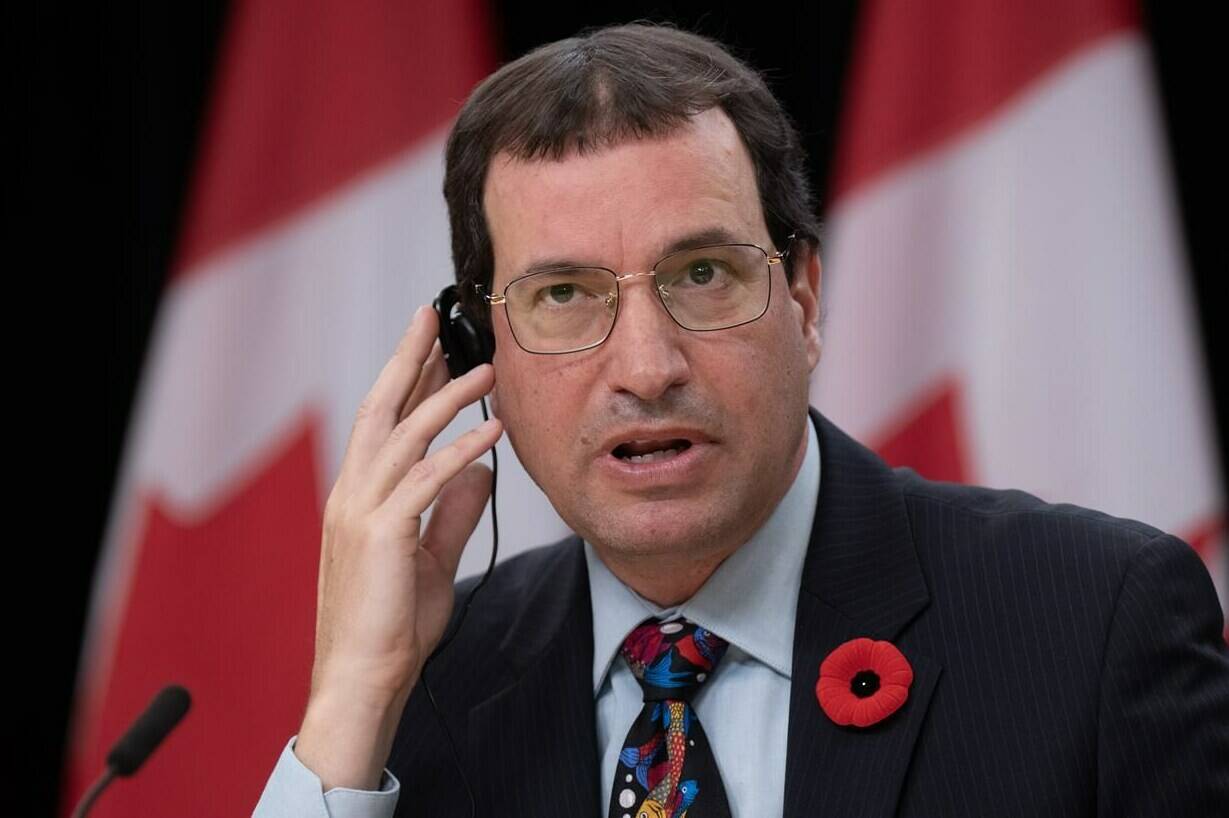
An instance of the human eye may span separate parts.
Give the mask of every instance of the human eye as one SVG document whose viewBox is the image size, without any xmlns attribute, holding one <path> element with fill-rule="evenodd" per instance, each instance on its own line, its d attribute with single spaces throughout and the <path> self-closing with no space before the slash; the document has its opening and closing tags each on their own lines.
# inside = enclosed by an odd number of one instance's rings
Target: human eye
<svg viewBox="0 0 1229 818">
<path fill-rule="evenodd" d="M 556 310 L 576 308 L 591 303 L 594 299 L 599 297 L 595 281 L 581 273 L 553 272 L 542 276 L 533 288 L 531 304 L 535 309 Z"/>
<path fill-rule="evenodd" d="M 728 260 L 716 255 L 700 256 L 683 259 L 667 277 L 667 286 L 671 289 L 717 290 L 729 286 L 737 276 L 736 271 Z"/>
<path fill-rule="evenodd" d="M 547 302 L 549 304 L 566 304 L 578 296 L 578 284 L 573 283 L 555 283 L 538 288 L 538 300 Z"/>
<path fill-rule="evenodd" d="M 702 259 L 691 263 L 687 266 L 685 283 L 698 286 L 706 286 L 726 283 L 730 276 L 728 267 L 718 259 Z"/>
</svg>

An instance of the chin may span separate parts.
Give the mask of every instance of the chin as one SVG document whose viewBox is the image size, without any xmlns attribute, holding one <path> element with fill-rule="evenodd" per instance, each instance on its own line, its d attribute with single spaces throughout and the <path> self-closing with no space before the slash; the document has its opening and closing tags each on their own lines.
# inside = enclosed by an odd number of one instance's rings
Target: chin
<svg viewBox="0 0 1229 818">
<path fill-rule="evenodd" d="M 702 554 L 717 545 L 720 532 L 729 530 L 729 523 L 719 519 L 711 502 L 702 504 L 693 499 L 688 501 L 679 500 L 643 501 L 609 509 L 595 516 L 581 515 L 585 518 L 576 524 L 564 517 L 571 527 L 591 543 L 598 543 L 616 553 L 639 556 L 694 553 Z"/>
</svg>

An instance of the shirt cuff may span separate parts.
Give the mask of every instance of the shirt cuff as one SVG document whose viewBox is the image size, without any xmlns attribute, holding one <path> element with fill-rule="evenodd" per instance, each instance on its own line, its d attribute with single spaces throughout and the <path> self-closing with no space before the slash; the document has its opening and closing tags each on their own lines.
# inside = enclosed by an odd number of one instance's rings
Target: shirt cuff
<svg viewBox="0 0 1229 818">
<path fill-rule="evenodd" d="M 399 795 L 400 785 L 398 779 L 385 767 L 377 790 L 363 790 L 336 786 L 323 794 L 320 778 L 302 763 L 293 751 L 297 734 L 288 740 L 253 814 L 253 818 L 363 818 L 392 818 Z"/>
</svg>

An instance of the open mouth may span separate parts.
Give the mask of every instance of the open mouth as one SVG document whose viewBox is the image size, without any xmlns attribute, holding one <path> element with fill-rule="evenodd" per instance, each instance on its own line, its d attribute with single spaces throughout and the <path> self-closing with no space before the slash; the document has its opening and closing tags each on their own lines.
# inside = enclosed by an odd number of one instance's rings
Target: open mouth
<svg viewBox="0 0 1229 818">
<path fill-rule="evenodd" d="M 691 442 L 685 439 L 630 441 L 616 446 L 612 452 L 615 457 L 630 463 L 645 463 L 670 459 L 691 447 Z"/>
</svg>

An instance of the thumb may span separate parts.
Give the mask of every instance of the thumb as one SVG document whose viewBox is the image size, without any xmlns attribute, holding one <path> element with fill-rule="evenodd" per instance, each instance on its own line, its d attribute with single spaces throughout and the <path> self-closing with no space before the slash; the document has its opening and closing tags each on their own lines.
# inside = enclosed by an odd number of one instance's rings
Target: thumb
<svg viewBox="0 0 1229 818">
<path fill-rule="evenodd" d="M 450 577 L 455 578 L 461 555 L 481 516 L 491 492 L 492 470 L 483 463 L 475 462 L 470 464 L 445 484 L 438 495 L 435 506 L 427 525 L 421 545 L 433 554 Z"/>
</svg>

